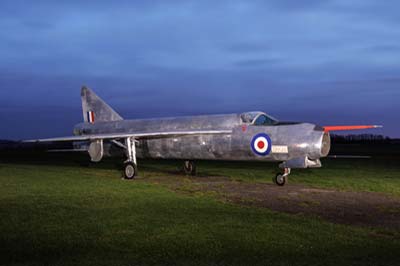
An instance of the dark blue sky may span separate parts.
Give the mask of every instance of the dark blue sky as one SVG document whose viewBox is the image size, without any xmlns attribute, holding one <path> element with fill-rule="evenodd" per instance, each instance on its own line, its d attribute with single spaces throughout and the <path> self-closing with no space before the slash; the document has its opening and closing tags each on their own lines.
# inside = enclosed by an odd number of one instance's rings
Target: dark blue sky
<svg viewBox="0 0 400 266">
<path fill-rule="evenodd" d="M 174 1 L 33 1 L 1 0 L 0 6 L 0 138 L 18 139 L 70 135 L 73 125 L 82 120 L 79 91 L 82 84 L 90 86 L 125 118 L 137 118 L 216 113 L 242 112 L 249 110 L 262 110 L 282 120 L 308 121 L 323 125 L 338 124 L 384 124 L 384 129 L 365 131 L 400 138 L 400 28 L 400 1 L 343 0 L 327 1 L 308 0 L 304 1 L 274 0 L 270 1 L 192 1 L 188 0 Z"/>
</svg>

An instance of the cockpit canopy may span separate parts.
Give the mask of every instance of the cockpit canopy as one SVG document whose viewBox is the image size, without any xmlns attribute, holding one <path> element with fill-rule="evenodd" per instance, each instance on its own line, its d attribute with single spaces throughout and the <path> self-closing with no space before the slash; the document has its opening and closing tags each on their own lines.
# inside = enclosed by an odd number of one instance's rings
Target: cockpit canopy
<svg viewBox="0 0 400 266">
<path fill-rule="evenodd" d="M 278 124 L 278 120 L 270 116 L 265 113 L 257 111 L 254 112 L 248 112 L 241 114 L 240 118 L 241 116 L 242 123 L 246 124 L 262 126 L 274 125 Z"/>
</svg>

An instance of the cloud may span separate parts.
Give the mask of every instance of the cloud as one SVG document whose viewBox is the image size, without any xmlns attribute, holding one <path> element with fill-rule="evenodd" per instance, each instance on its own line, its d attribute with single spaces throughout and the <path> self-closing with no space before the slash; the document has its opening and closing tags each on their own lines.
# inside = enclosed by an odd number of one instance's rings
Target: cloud
<svg viewBox="0 0 400 266">
<path fill-rule="evenodd" d="M 397 0 L 383 3 L 374 0 L 288 1 L 149 1 L 38 1 L 32 2 L 4 0 L 0 4 L 0 103 L 23 107 L 27 110 L 36 106 L 51 106 L 53 99 L 63 99 L 57 103 L 63 107 L 79 106 L 79 89 L 82 83 L 92 87 L 128 116 L 138 117 L 244 111 L 248 109 L 261 109 L 279 113 L 283 106 L 286 111 L 295 115 L 313 107 L 334 110 L 336 105 L 328 99 L 337 99 L 347 106 L 374 111 L 384 117 L 386 111 L 385 106 L 395 109 L 392 105 L 400 69 L 399 48 L 400 37 Z M 11 112 L 0 109 L 0 115 L 9 116 Z M 16 124 L 6 124 L 9 129 Z M 343 93 L 347 98 L 340 101 Z"/>
<path fill-rule="evenodd" d="M 125 1 L 114 3 L 107 1 L 61 1 L 56 3 L 51 1 L 41 1 L 30 8 L 22 8 L 20 2 L 5 1 L 2 5 L 7 12 L 3 13 L 2 20 L 6 30 L 2 34 L 4 48 L 2 54 L 3 62 L 10 67 L 32 69 L 32 65 L 36 65 L 33 71 L 44 72 L 50 69 L 62 74 L 71 73 L 76 69 L 80 72 L 96 75 L 130 76 L 129 68 L 136 70 L 152 66 L 167 68 L 220 69 L 230 69 L 234 61 L 249 61 L 253 58 L 286 58 L 288 66 L 294 66 L 298 68 L 321 65 L 333 60 L 347 62 L 362 58 L 363 63 L 373 63 L 380 55 L 379 50 L 372 54 L 364 51 L 366 45 L 379 46 L 395 34 L 395 28 L 390 28 L 378 22 L 373 22 L 355 10 L 363 5 L 357 2 L 352 6 L 343 1 L 308 1 L 300 4 L 294 1 L 257 1 L 253 2 L 239 1 L 223 1 L 215 6 L 214 2 L 179 1 L 166 3 L 162 1 Z M 390 58 L 385 57 L 379 64 L 394 64 Z M 16 11 L 20 15 L 10 17 L 10 10 Z M 375 4 L 366 5 L 375 8 Z M 341 12 L 344 8 L 348 12 Z"/>
</svg>

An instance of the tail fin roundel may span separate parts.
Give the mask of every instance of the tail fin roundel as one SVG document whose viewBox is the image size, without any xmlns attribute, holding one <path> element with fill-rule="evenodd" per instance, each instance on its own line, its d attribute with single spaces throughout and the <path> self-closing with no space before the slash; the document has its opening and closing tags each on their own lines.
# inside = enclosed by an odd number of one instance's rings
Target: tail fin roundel
<svg viewBox="0 0 400 266">
<path fill-rule="evenodd" d="M 83 86 L 81 90 L 82 109 L 83 113 L 83 118 L 85 122 L 92 123 L 99 122 L 114 121 L 123 120 L 123 118 L 97 95 L 90 89 L 85 86 Z"/>
</svg>

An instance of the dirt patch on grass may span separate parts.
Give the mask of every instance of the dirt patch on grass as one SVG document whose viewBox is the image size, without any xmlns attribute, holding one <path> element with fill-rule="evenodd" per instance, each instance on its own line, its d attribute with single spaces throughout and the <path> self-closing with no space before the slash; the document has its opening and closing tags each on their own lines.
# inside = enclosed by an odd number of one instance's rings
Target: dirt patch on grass
<svg viewBox="0 0 400 266">
<path fill-rule="evenodd" d="M 145 179 L 155 183 L 163 184 L 176 191 L 183 193 L 211 193 L 215 195 L 219 198 L 233 203 L 251 206 L 264 207 L 275 211 L 313 216 L 317 216 L 335 223 L 379 227 L 394 229 L 400 229 L 400 199 L 380 193 L 368 192 L 339 191 L 331 189 L 321 189 L 306 187 L 302 185 L 290 184 L 280 187 L 273 184 L 240 182 L 231 180 L 225 177 L 208 177 L 192 178 L 182 177 L 155 178 Z"/>
</svg>

